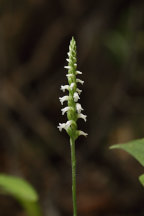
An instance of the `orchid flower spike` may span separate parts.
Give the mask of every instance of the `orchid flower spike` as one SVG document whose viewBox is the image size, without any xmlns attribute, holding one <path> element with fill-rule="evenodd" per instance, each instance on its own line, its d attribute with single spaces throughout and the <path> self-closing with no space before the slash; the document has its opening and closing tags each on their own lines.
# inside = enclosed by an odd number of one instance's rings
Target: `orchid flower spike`
<svg viewBox="0 0 144 216">
<path fill-rule="evenodd" d="M 64 68 L 68 70 L 68 72 L 66 76 L 68 80 L 68 85 L 61 86 L 61 89 L 64 93 L 66 89 L 67 90 L 69 94 L 59 98 L 62 105 L 65 101 L 67 102 L 67 106 L 66 107 L 62 109 L 62 115 L 67 114 L 68 121 L 65 123 L 59 123 L 59 125 L 58 127 L 61 132 L 63 128 L 64 129 L 65 129 L 69 136 L 74 140 L 75 140 L 81 135 L 87 136 L 87 133 L 77 129 L 77 121 L 80 117 L 81 118 L 85 121 L 87 116 L 81 113 L 83 110 L 83 109 L 80 103 L 78 103 L 78 101 L 80 98 L 80 94 L 82 91 L 77 87 L 78 83 L 82 84 L 85 82 L 75 76 L 80 75 L 83 73 L 78 70 L 77 71 L 77 66 L 76 47 L 76 42 L 72 36 L 72 40 L 70 42 L 68 56 L 68 58 L 66 59 L 68 63 Z"/>
</svg>

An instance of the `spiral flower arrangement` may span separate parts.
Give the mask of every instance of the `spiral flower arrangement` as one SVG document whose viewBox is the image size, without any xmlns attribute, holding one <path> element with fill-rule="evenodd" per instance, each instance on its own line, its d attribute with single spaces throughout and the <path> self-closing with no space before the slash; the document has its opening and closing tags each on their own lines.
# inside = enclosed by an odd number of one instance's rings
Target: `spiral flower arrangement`
<svg viewBox="0 0 144 216">
<path fill-rule="evenodd" d="M 83 109 L 80 103 L 78 103 L 79 98 L 80 100 L 80 95 L 82 91 L 77 87 L 78 83 L 82 84 L 83 86 L 84 81 L 80 80 L 82 79 L 77 78 L 77 75 L 81 75 L 83 73 L 77 70 L 76 46 L 76 42 L 72 36 L 72 39 L 69 46 L 68 58 L 66 59 L 68 63 L 69 64 L 63 68 L 68 69 L 68 74 L 66 75 L 68 80 L 68 85 L 61 86 L 61 90 L 64 92 L 67 90 L 69 93 L 70 94 L 59 98 L 62 105 L 63 105 L 65 101 L 67 102 L 67 106 L 61 110 L 63 116 L 66 112 L 67 114 L 68 121 L 65 123 L 59 123 L 59 125 L 58 127 L 61 132 L 63 128 L 64 129 L 65 129 L 69 136 L 74 140 L 75 140 L 81 135 L 87 136 L 87 133 L 77 129 L 77 121 L 80 117 L 81 118 L 85 121 L 87 116 L 83 114 L 82 113 Z"/>
</svg>

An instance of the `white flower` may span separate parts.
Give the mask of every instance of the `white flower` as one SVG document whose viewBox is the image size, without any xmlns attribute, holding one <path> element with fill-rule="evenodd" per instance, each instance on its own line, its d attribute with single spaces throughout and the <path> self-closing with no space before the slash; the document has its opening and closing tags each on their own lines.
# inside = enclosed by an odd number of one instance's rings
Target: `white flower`
<svg viewBox="0 0 144 216">
<path fill-rule="evenodd" d="M 87 116 L 81 113 L 78 113 L 78 118 L 82 118 L 86 123 L 86 120 Z"/>
<path fill-rule="evenodd" d="M 82 74 L 82 72 L 80 71 L 76 71 L 76 74 Z"/>
<path fill-rule="evenodd" d="M 65 130 L 66 130 L 70 127 L 73 122 L 74 121 L 70 120 L 66 122 L 65 126 Z"/>
<path fill-rule="evenodd" d="M 80 96 L 80 93 L 81 95 L 82 89 L 81 91 L 78 87 L 76 90 Z"/>
<path fill-rule="evenodd" d="M 82 135 L 86 137 L 88 134 L 80 130 L 77 132 L 79 132 L 79 136 Z"/>
<path fill-rule="evenodd" d="M 68 63 L 69 61 L 70 63 L 70 59 L 66 59 Z"/>
<path fill-rule="evenodd" d="M 76 82 L 82 84 L 83 86 L 84 81 L 80 80 L 81 79 L 76 79 Z"/>
<path fill-rule="evenodd" d="M 70 58 L 70 52 L 67 53 Z"/>
<path fill-rule="evenodd" d="M 64 101 L 68 101 L 69 97 L 70 96 L 62 96 L 64 97 L 59 97 L 60 102 L 63 106 L 63 103 Z"/>
<path fill-rule="evenodd" d="M 64 66 L 65 69 L 71 69 L 71 66 Z"/>
<path fill-rule="evenodd" d="M 71 91 L 75 85 L 75 83 L 71 83 L 70 87 Z"/>
<path fill-rule="evenodd" d="M 66 124 L 64 123 L 59 123 L 58 129 L 60 130 L 58 131 L 62 131 L 62 129 L 64 129 Z"/>
<path fill-rule="evenodd" d="M 75 83 L 71 83 L 70 87 L 69 85 L 63 85 L 65 86 L 62 85 L 60 89 L 64 92 L 66 91 L 64 90 L 68 90 L 71 89 L 72 91 L 75 85 Z"/>
<path fill-rule="evenodd" d="M 73 74 L 66 74 L 67 77 L 73 77 L 75 75 Z"/>
<path fill-rule="evenodd" d="M 77 92 L 75 92 L 73 96 L 75 102 L 79 101 L 78 100 L 79 98 L 80 100 L 80 98 Z"/>
<path fill-rule="evenodd" d="M 64 90 L 69 90 L 69 85 L 63 85 L 65 86 L 62 85 L 60 89 L 64 92 L 66 91 Z"/>
<path fill-rule="evenodd" d="M 76 62 L 75 64 L 74 62 L 74 66 L 77 66 Z"/>
<path fill-rule="evenodd" d="M 76 109 L 79 114 L 80 114 L 83 109 L 81 105 L 82 104 L 76 103 Z"/>
<path fill-rule="evenodd" d="M 67 112 L 70 108 L 71 109 L 70 107 L 66 107 L 62 109 L 61 108 L 62 114 L 63 115 L 64 115 L 66 111 Z"/>
<path fill-rule="evenodd" d="M 72 122 L 71 119 L 70 121 L 68 121 L 65 123 L 59 123 L 59 124 L 58 128 L 61 132 L 63 128 L 64 129 L 66 130 L 71 126 Z"/>
</svg>

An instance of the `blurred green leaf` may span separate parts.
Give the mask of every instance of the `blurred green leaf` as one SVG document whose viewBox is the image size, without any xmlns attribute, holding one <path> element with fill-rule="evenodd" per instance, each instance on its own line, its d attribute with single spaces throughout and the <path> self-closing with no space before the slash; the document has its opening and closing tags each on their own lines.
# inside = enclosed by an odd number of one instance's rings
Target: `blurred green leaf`
<svg viewBox="0 0 144 216">
<path fill-rule="evenodd" d="M 0 176 L 0 186 L 5 192 L 10 194 L 14 196 L 15 197 L 29 201 L 37 201 L 38 199 L 37 193 L 36 192 L 32 186 L 24 180 L 18 177 L 11 176 L 2 174 Z"/>
<path fill-rule="evenodd" d="M 21 178 L 8 175 L 2 174 L 0 174 L 0 185 L 1 191 L 0 191 L 3 195 L 3 193 L 12 195 L 16 200 L 20 203 L 27 213 L 28 216 L 41 216 L 41 210 L 38 202 L 38 196 L 35 190 L 28 182 Z"/>
<path fill-rule="evenodd" d="M 144 187 L 144 174 L 143 174 L 139 176 L 139 180 Z"/>
<path fill-rule="evenodd" d="M 130 154 L 143 166 L 144 166 L 144 139 L 136 139 L 138 140 L 134 140 L 124 144 L 119 144 L 111 146 L 110 149 L 120 149 L 124 150 Z"/>
</svg>

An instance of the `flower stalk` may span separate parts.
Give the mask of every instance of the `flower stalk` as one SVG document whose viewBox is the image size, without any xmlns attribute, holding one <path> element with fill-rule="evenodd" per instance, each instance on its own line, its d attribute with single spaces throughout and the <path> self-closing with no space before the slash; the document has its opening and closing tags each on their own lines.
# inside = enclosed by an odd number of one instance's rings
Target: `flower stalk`
<svg viewBox="0 0 144 216">
<path fill-rule="evenodd" d="M 71 155 L 72 175 L 72 187 L 73 207 L 73 216 L 77 216 L 76 192 L 76 164 L 75 147 L 75 143 L 76 139 L 81 135 L 86 136 L 88 134 L 80 130 L 78 130 L 77 121 L 80 118 L 86 121 L 87 116 L 81 113 L 83 109 L 81 105 L 78 101 L 80 99 L 80 95 L 82 91 L 77 87 L 78 83 L 83 85 L 84 81 L 80 80 L 82 79 L 77 78 L 77 75 L 81 75 L 83 73 L 77 70 L 76 42 L 72 36 L 72 40 L 70 42 L 68 56 L 67 60 L 68 64 L 68 65 L 64 67 L 64 68 L 68 70 L 68 72 L 66 76 L 68 80 L 68 85 L 61 86 L 61 89 L 63 92 L 68 91 L 69 94 L 59 98 L 60 101 L 62 105 L 66 102 L 67 102 L 67 106 L 65 108 L 61 109 L 62 113 L 62 115 L 67 114 L 68 121 L 65 123 L 59 123 L 58 127 L 61 132 L 63 128 L 65 130 L 66 130 L 70 138 Z"/>
<path fill-rule="evenodd" d="M 75 146 L 75 142 L 74 140 L 70 138 L 71 155 L 71 159 L 72 173 L 72 191 L 73 207 L 73 216 L 77 216 L 77 208 L 76 193 L 76 161 Z"/>
</svg>

